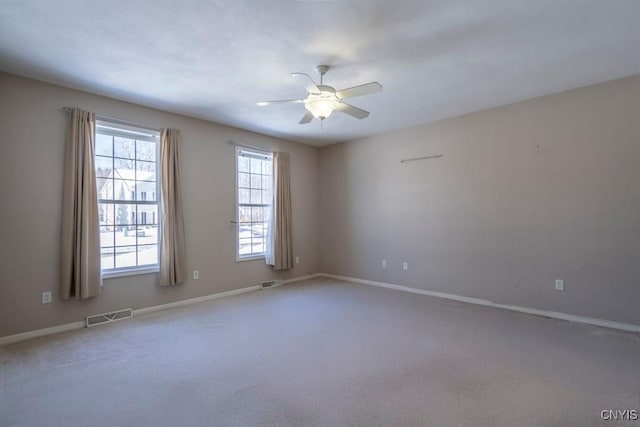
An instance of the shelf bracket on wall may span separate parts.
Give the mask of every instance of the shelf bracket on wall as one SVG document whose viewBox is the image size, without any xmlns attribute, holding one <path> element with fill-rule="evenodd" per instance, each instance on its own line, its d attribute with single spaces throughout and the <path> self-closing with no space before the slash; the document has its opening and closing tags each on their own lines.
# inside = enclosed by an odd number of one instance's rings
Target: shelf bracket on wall
<svg viewBox="0 0 640 427">
<path fill-rule="evenodd" d="M 437 155 L 426 156 L 422 157 L 412 158 L 400 160 L 400 163 L 402 163 L 420 160 L 433 159 L 443 157 L 443 154 L 439 154 Z"/>
</svg>

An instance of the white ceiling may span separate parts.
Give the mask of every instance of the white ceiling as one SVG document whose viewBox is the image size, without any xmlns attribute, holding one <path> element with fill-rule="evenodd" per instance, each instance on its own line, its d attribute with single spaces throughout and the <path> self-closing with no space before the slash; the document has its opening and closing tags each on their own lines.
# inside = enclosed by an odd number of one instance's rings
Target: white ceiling
<svg viewBox="0 0 640 427">
<path fill-rule="evenodd" d="M 443 0 L 439 1 L 357 0 L 332 1 L 254 0 L 98 0 L 0 0 L 0 70 L 288 139 L 320 145 L 403 128 L 581 86 L 640 73 L 640 0 Z M 372 112 L 369 118 L 360 120 L 335 112 L 321 127 L 317 119 L 306 125 L 297 124 L 305 111 L 302 104 L 257 106 L 256 101 L 304 97 L 305 92 L 288 73 L 304 72 L 316 77 L 313 67 L 319 63 L 332 66 L 324 81 L 338 89 L 373 81 L 383 84 L 384 92 L 348 100 L 354 105 Z"/>
</svg>

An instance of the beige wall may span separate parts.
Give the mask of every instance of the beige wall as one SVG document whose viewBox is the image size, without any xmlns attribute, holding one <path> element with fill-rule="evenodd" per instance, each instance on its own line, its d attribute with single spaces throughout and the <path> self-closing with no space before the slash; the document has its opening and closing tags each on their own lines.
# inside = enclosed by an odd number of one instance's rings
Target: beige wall
<svg viewBox="0 0 640 427">
<path fill-rule="evenodd" d="M 2 134 L 0 145 L 0 228 L 0 336 L 82 320 L 84 316 L 128 307 L 141 308 L 253 285 L 274 277 L 288 278 L 318 272 L 319 258 L 317 245 L 319 154 L 316 148 L 94 95 L 0 73 L 0 115 Z M 177 287 L 161 288 L 157 286 L 157 274 L 105 280 L 102 296 L 91 300 L 63 302 L 59 300 L 59 255 L 64 142 L 66 114 L 60 109 L 65 106 L 77 106 L 104 115 L 154 127 L 175 127 L 182 131 L 183 143 L 181 153 L 188 269 L 199 269 L 200 278 Z M 291 154 L 294 221 L 294 251 L 300 262 L 291 273 L 275 274 L 260 261 L 235 262 L 235 228 L 228 222 L 235 217 L 235 178 L 234 147 L 227 143 L 229 139 L 271 150 L 287 151 Z M 42 305 L 40 294 L 45 291 L 53 291 L 53 304 Z"/>
<path fill-rule="evenodd" d="M 273 277 L 294 277 L 321 271 L 492 300 L 498 302 L 640 324 L 640 76 L 628 78 L 540 98 L 401 131 L 318 149 L 307 146 L 23 78 L 0 73 L 0 119 L 3 136 L 0 142 L 0 251 L 0 336 L 82 320 L 84 316 L 129 307 L 146 307 L 248 286 Z M 58 298 L 59 249 L 63 151 L 66 116 L 62 106 L 77 106 L 105 115 L 155 127 L 175 127 L 183 130 L 182 162 L 189 270 L 199 269 L 201 279 L 174 288 L 159 288 L 155 274 L 105 280 L 103 295 L 93 300 L 62 302 Z M 234 228 L 228 223 L 234 216 L 234 148 L 225 141 L 230 139 L 266 149 L 288 151 L 292 157 L 295 253 L 301 260 L 292 273 L 274 274 L 260 261 L 235 262 Z M 441 153 L 443 158 L 400 164 L 401 159 Z M 53 291 L 53 304 L 43 305 L 39 302 L 43 291 Z M 553 291 L 553 280 L 564 279 L 566 291 Z M 409 262 L 409 271 L 402 271 L 401 262 Z M 381 259 L 388 259 L 388 269 L 381 268 Z"/>
<path fill-rule="evenodd" d="M 485 299 L 510 304 L 640 324 L 640 75 L 459 117 L 419 127 L 323 148 L 320 156 L 321 184 L 321 271 Z M 401 164 L 400 159 L 442 154 L 442 158 Z M 565 279 L 565 291 L 554 291 L 554 279 Z M 408 261 L 409 271 L 402 271 L 401 262 Z M 381 259 L 388 259 L 388 269 L 381 268 Z"/>
</svg>

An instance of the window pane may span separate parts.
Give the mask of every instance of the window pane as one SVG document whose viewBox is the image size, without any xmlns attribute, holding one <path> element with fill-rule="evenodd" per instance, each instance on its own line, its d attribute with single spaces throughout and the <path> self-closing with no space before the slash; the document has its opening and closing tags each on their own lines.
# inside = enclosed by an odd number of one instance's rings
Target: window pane
<svg viewBox="0 0 640 427">
<path fill-rule="evenodd" d="M 262 174 L 265 175 L 272 175 L 272 162 L 270 161 L 263 161 L 262 164 Z"/>
<path fill-rule="evenodd" d="M 238 233 L 240 240 L 246 239 L 250 239 L 252 235 L 251 228 L 249 223 L 243 223 L 245 224 L 240 224 L 238 227 Z"/>
<path fill-rule="evenodd" d="M 251 194 L 251 203 L 254 204 L 260 204 L 262 203 L 261 198 L 262 191 L 260 190 L 250 190 Z"/>
<path fill-rule="evenodd" d="M 253 189 L 257 189 L 261 188 L 261 183 L 262 183 L 260 175 L 251 175 L 251 188 Z"/>
<path fill-rule="evenodd" d="M 136 179 L 141 180 L 152 181 L 156 181 L 156 174 L 155 163 L 153 163 L 142 161 L 136 161 L 136 169 L 137 173 L 136 175 Z"/>
<path fill-rule="evenodd" d="M 149 141 L 137 141 L 136 152 L 136 157 L 138 160 L 142 160 L 151 162 L 155 164 L 156 156 L 156 143 Z"/>
<path fill-rule="evenodd" d="M 241 172 L 249 172 L 249 161 L 248 157 L 238 156 L 238 171 Z"/>
<path fill-rule="evenodd" d="M 138 246 L 138 265 L 151 265 L 158 264 L 158 245 L 145 245 L 143 246 Z"/>
<path fill-rule="evenodd" d="M 113 247 L 114 245 L 114 231 L 113 227 L 109 227 L 101 226 L 100 229 L 100 246 L 103 247 Z"/>
<path fill-rule="evenodd" d="M 249 176 L 247 173 L 239 173 L 238 176 L 238 185 L 239 187 L 248 188 L 250 183 Z"/>
<path fill-rule="evenodd" d="M 245 204 L 250 203 L 250 190 L 246 189 L 239 189 L 239 198 L 238 200 L 240 204 Z"/>
<path fill-rule="evenodd" d="M 109 269 L 113 269 L 114 267 L 114 249 L 113 247 L 109 247 L 107 248 L 101 248 L 101 268 L 102 270 Z"/>
<path fill-rule="evenodd" d="M 239 254 L 242 255 L 249 255 L 251 252 L 251 239 L 249 238 L 240 238 L 239 241 Z"/>
<path fill-rule="evenodd" d="M 262 188 L 267 190 L 271 188 L 272 177 L 268 176 L 262 176 Z"/>
<path fill-rule="evenodd" d="M 272 202 L 272 195 L 270 191 L 264 190 L 262 192 L 262 204 L 271 204 Z"/>
<path fill-rule="evenodd" d="M 264 214 L 264 209 L 266 208 L 260 207 L 254 207 L 256 208 L 252 208 L 252 222 L 263 222 L 265 217 Z"/>
<path fill-rule="evenodd" d="M 118 137 L 114 137 L 114 157 L 117 157 L 129 159 L 135 159 L 135 140 L 127 138 Z"/>
<path fill-rule="evenodd" d="M 98 133 L 96 134 L 95 149 L 95 155 L 100 156 L 106 156 L 113 157 L 113 137 L 109 135 L 106 135 Z"/>
<path fill-rule="evenodd" d="M 264 251 L 264 246 L 262 242 L 260 241 L 253 240 L 252 245 L 252 253 L 263 253 Z"/>
<path fill-rule="evenodd" d="M 114 186 L 112 179 L 98 178 L 97 177 L 96 182 L 98 193 L 98 199 L 114 200 L 114 194 L 113 190 Z"/>
<path fill-rule="evenodd" d="M 97 177 L 102 177 L 106 178 L 110 177 L 112 171 L 113 165 L 113 159 L 110 157 L 99 156 L 95 156 L 95 171 Z"/>
<path fill-rule="evenodd" d="M 138 230 L 143 229 L 144 231 L 137 231 L 138 243 L 139 245 L 146 244 L 156 244 L 160 241 L 158 240 L 159 232 L 158 225 L 147 225 L 143 226 L 137 226 Z"/>
<path fill-rule="evenodd" d="M 135 225 L 135 221 L 132 221 L 132 217 L 136 212 L 136 205 L 130 204 L 115 204 L 115 224 L 119 230 L 124 230 L 123 226 L 128 226 Z"/>
<path fill-rule="evenodd" d="M 158 225 L 158 205 L 139 204 L 137 205 L 138 225 Z M 142 220 L 146 220 L 143 222 Z"/>
<path fill-rule="evenodd" d="M 261 239 L 265 237 L 266 235 L 267 224 L 264 222 L 258 222 L 260 223 L 255 223 L 253 227 L 253 235 Z"/>
<path fill-rule="evenodd" d="M 136 188 L 137 200 L 151 201 L 155 201 L 155 197 L 156 183 L 147 181 L 137 181 Z"/>
<path fill-rule="evenodd" d="M 137 226 L 133 225 L 128 226 L 124 226 L 118 227 L 118 229 L 115 233 L 115 246 L 127 246 L 136 245 L 138 236 L 137 235 Z"/>
<path fill-rule="evenodd" d="M 112 227 L 115 223 L 114 208 L 114 204 L 103 203 L 99 203 L 99 221 L 100 225 Z"/>
<path fill-rule="evenodd" d="M 124 247 L 116 247 L 115 250 L 116 255 L 115 260 L 115 268 L 131 267 L 135 267 L 136 265 L 137 252 L 135 246 L 126 246 Z"/>
<path fill-rule="evenodd" d="M 131 180 L 125 180 L 116 179 L 114 182 L 114 192 L 115 200 L 134 200 L 135 185 L 135 181 Z"/>
<path fill-rule="evenodd" d="M 113 176 L 118 177 L 125 179 L 135 179 L 134 173 L 135 165 L 136 161 L 132 159 L 128 159 L 114 158 L 114 167 L 117 171 Z"/>
<path fill-rule="evenodd" d="M 240 207 L 239 210 L 239 214 L 238 218 L 240 223 L 250 222 L 251 218 L 251 208 L 249 207 Z"/>
<path fill-rule="evenodd" d="M 258 174 L 260 174 L 262 169 L 262 161 L 259 159 L 252 158 L 251 157 L 250 162 L 251 173 Z"/>
</svg>

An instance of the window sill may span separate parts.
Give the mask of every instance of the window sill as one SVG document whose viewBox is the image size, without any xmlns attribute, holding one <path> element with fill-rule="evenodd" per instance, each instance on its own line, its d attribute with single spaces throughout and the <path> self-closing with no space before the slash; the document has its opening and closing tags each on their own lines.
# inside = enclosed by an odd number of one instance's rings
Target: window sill
<svg viewBox="0 0 640 427">
<path fill-rule="evenodd" d="M 250 261 L 257 260 L 263 260 L 265 259 L 265 255 L 264 254 L 262 255 L 257 255 L 242 257 L 238 257 L 236 258 L 236 262 Z"/>
<path fill-rule="evenodd" d="M 150 274 L 154 274 L 159 272 L 159 267 L 157 266 L 146 268 L 142 268 L 125 270 L 111 271 L 113 272 L 102 273 L 102 278 L 107 279 L 130 276 Z"/>
</svg>

